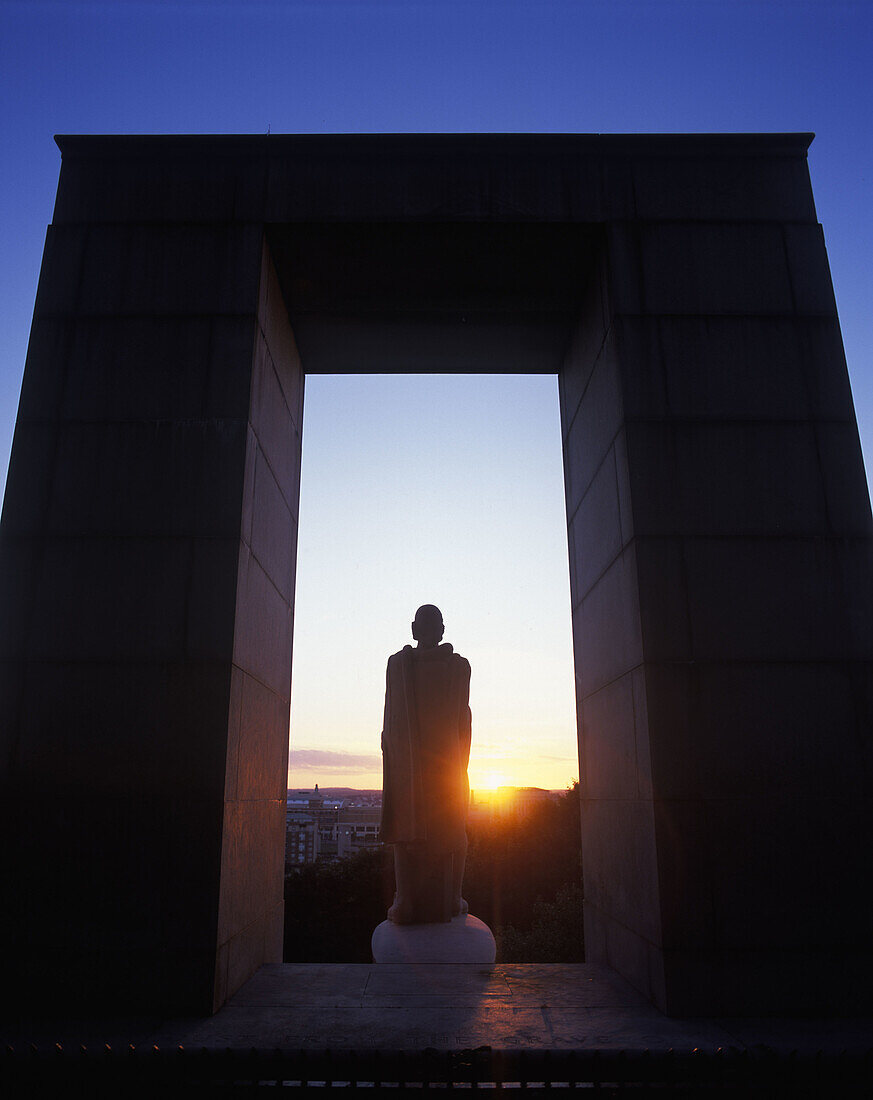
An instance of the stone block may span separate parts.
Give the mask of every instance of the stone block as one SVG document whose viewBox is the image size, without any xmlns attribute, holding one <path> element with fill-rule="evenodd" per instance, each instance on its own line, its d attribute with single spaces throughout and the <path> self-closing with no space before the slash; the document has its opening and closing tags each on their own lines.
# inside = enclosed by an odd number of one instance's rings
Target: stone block
<svg viewBox="0 0 873 1100">
<path fill-rule="evenodd" d="M 628 423 L 625 428 L 636 534 L 640 536 L 693 535 L 701 536 L 818 535 L 828 533 L 824 494 L 814 425 L 807 423 L 733 423 L 650 421 Z"/>
<path fill-rule="evenodd" d="M 268 246 L 264 241 L 258 311 L 260 330 L 295 427 L 302 434 L 303 371 L 296 342 L 288 316 L 287 308 Z"/>
<path fill-rule="evenodd" d="M 157 157 L 133 153 L 129 157 L 101 159 L 97 162 L 65 157 L 54 212 L 54 222 L 195 222 L 262 221 L 266 162 L 260 158 L 239 158 L 208 154 Z"/>
<path fill-rule="evenodd" d="M 576 672 L 578 684 L 577 691 L 581 689 L 584 698 L 642 662 L 642 644 L 640 630 L 640 614 L 636 560 L 633 545 L 620 555 L 581 602 L 572 592 L 574 608 L 572 617 Z"/>
<path fill-rule="evenodd" d="M 254 517 L 255 497 L 255 483 L 259 451 L 259 446 L 256 434 L 249 423 L 247 428 L 246 439 L 245 467 L 244 472 L 240 529 L 240 538 L 251 548 Z"/>
<path fill-rule="evenodd" d="M 210 325 L 207 318 L 142 316 L 126 317 L 79 317 L 68 324 L 71 335 L 65 358 L 57 364 L 64 371 L 63 416 L 71 420 L 136 420 L 200 418 L 204 412 L 209 374 Z"/>
<path fill-rule="evenodd" d="M 35 595 L 30 635 L 31 654 L 37 659 L 179 659 L 186 654 L 186 609 L 191 573 L 191 543 L 189 539 L 67 538 L 46 540 L 40 582 Z"/>
<path fill-rule="evenodd" d="M 231 938 L 227 944 L 227 994 L 231 996 L 265 963 L 265 930 L 266 918 L 261 916 Z"/>
<path fill-rule="evenodd" d="M 602 182 L 599 158 L 545 149 L 535 137 L 525 152 L 525 170 L 519 170 L 517 157 L 506 157 L 493 147 L 490 135 L 462 135 L 462 149 L 441 147 L 441 136 L 428 148 L 399 150 L 394 135 L 381 135 L 366 153 L 353 137 L 332 149 L 276 149 L 270 158 L 265 215 L 266 222 L 343 220 L 348 221 L 392 221 L 400 215 L 406 220 L 469 220 L 487 222 L 509 217 L 526 219 L 534 209 L 549 221 L 601 220 L 609 206 Z M 380 168 L 374 172 L 374 155 Z"/>
<path fill-rule="evenodd" d="M 31 661 L 23 678 L 19 708 L 17 766 L 18 781 L 26 785 L 77 790 L 82 798 L 175 798 L 193 801 L 219 797 L 223 791 L 228 720 L 229 673 L 226 664 L 205 662 L 85 661 Z"/>
<path fill-rule="evenodd" d="M 660 956 L 659 949 L 633 929 L 627 927 L 621 922 L 608 916 L 605 921 L 606 955 L 606 964 L 627 979 L 631 985 L 649 999 L 655 999 L 655 988 L 653 971 Z"/>
<path fill-rule="evenodd" d="M 807 315 L 795 319 L 794 323 L 799 337 L 801 357 L 815 419 L 855 420 L 854 408 L 839 322 L 836 317 Z"/>
<path fill-rule="evenodd" d="M 568 559 L 570 588 L 571 594 L 579 591 L 576 573 L 576 559 L 575 540 L 573 526 L 572 522 L 568 520 L 567 534 L 568 550 Z M 565 467 L 565 500 L 567 495 L 566 482 L 567 471 Z M 573 601 L 571 596 L 571 604 Z"/>
<path fill-rule="evenodd" d="M 860 617 L 853 619 L 850 607 L 859 600 L 866 613 L 869 597 L 869 556 L 860 544 L 826 539 L 698 539 L 684 541 L 690 625 L 696 660 L 797 661 L 845 660 L 851 652 L 856 659 L 870 653 L 871 627 Z M 651 593 L 651 579 L 640 577 L 640 593 Z"/>
<path fill-rule="evenodd" d="M 74 311 L 92 315 L 157 314 L 252 314 L 256 311 L 262 239 L 261 226 L 131 225 L 91 225 L 88 229 Z M 62 228 L 64 234 L 72 233 L 75 227 Z"/>
<path fill-rule="evenodd" d="M 246 419 L 248 415 L 255 322 L 254 317 L 152 317 L 80 317 L 68 324 L 68 343 L 52 369 L 64 375 L 62 417 L 73 420 L 131 420 Z"/>
<path fill-rule="evenodd" d="M 650 157 L 634 159 L 632 168 L 635 215 L 642 220 L 751 221 L 792 221 L 815 222 L 816 215 L 805 157 L 773 157 L 702 158 L 698 157 Z"/>
<path fill-rule="evenodd" d="M 697 652 L 693 648 L 693 636 L 689 619 L 689 599 L 684 558 L 684 543 L 677 539 L 637 538 L 634 543 L 638 583 L 638 602 L 643 653 L 646 661 L 688 661 Z"/>
<path fill-rule="evenodd" d="M 607 966 L 606 932 L 606 918 L 602 911 L 586 896 L 583 901 L 583 926 L 586 963 Z"/>
<path fill-rule="evenodd" d="M 872 972 L 873 960 L 869 951 L 848 952 L 815 949 L 805 950 L 771 948 L 767 950 L 706 952 L 678 951 L 665 952 L 664 963 L 669 979 L 663 1009 L 674 1016 L 683 1017 L 718 1014 L 725 1017 L 754 1019 L 758 1027 L 761 1017 L 778 1015 L 821 1019 L 864 1014 L 870 1010 L 865 981 L 859 980 Z"/>
<path fill-rule="evenodd" d="M 259 338 L 256 348 L 250 420 L 261 448 L 272 470 L 277 483 L 292 514 L 296 516 L 298 507 L 301 447 L 301 436 L 295 425 L 264 340 Z"/>
<path fill-rule="evenodd" d="M 635 668 L 631 673 L 633 692 L 635 727 L 635 743 L 637 766 L 638 798 L 650 799 L 654 796 L 651 757 L 651 733 L 648 714 L 648 694 L 645 675 L 645 666 Z"/>
<path fill-rule="evenodd" d="M 817 224 L 809 225 L 785 224 L 783 228 L 795 309 L 799 314 L 820 314 L 835 317 L 837 313 L 832 281 L 821 226 Z"/>
<path fill-rule="evenodd" d="M 807 418 L 813 413 L 806 390 L 797 322 L 790 318 L 753 316 L 737 317 L 712 316 L 703 318 L 667 317 L 657 319 L 658 340 L 662 356 L 666 413 L 671 416 L 750 421 L 795 420 Z"/>
<path fill-rule="evenodd" d="M 217 943 L 225 943 L 256 922 L 260 922 L 282 902 L 285 825 L 285 799 L 227 802 L 224 807 L 223 838 L 221 853 L 221 887 L 218 918 Z M 260 933 L 263 940 L 263 926 Z"/>
<path fill-rule="evenodd" d="M 870 499 L 858 432 L 854 421 L 822 422 L 814 425 L 824 490 L 828 532 L 842 536 L 868 538 L 873 534 Z"/>
<path fill-rule="evenodd" d="M 873 911 L 866 884 L 857 869 L 865 865 L 871 820 L 869 803 L 838 797 L 814 797 L 804 800 L 771 795 L 766 798 L 712 801 L 708 809 L 709 827 L 699 843 L 713 864 L 713 889 L 716 943 L 722 951 L 788 949 L 812 953 L 821 949 L 869 950 L 869 929 Z"/>
<path fill-rule="evenodd" d="M 843 355 L 838 332 L 831 331 L 826 319 L 787 317 L 740 316 L 676 317 L 623 317 L 615 320 L 618 359 L 622 372 L 626 416 L 634 418 L 699 418 L 728 421 L 795 420 L 825 417 L 846 418 L 851 405 L 846 373 L 838 366 Z"/>
<path fill-rule="evenodd" d="M 88 245 L 89 226 L 81 225 L 48 225 L 34 309 L 34 318 L 60 318 L 72 315 L 81 310 L 80 298 L 82 269 Z"/>
<path fill-rule="evenodd" d="M 611 334 L 620 381 L 625 416 L 635 418 L 668 416 L 669 411 L 665 373 L 664 354 L 662 350 L 660 326 L 664 318 L 623 314 L 612 318 Z"/>
<path fill-rule="evenodd" d="M 295 332 L 307 373 L 351 374 L 382 373 L 408 373 L 412 365 L 417 373 L 557 373 L 566 346 L 571 319 L 548 309 L 540 312 L 480 311 L 447 317 L 430 309 L 417 311 L 405 310 L 378 313 L 331 315 L 329 319 L 294 316 Z"/>
<path fill-rule="evenodd" d="M 238 667 L 260 680 L 283 699 L 290 700 L 291 657 L 293 610 L 245 545 L 241 544 L 240 548 L 233 660 Z"/>
<path fill-rule="evenodd" d="M 228 980 L 228 966 L 230 950 L 229 942 L 218 946 L 215 958 L 214 978 L 212 984 L 212 1002 L 211 1009 L 214 1014 L 229 999 Z"/>
<path fill-rule="evenodd" d="M 720 860 L 726 856 L 722 849 L 710 849 L 702 839 L 709 836 L 708 803 L 692 799 L 673 799 L 657 797 L 654 803 L 654 817 L 657 851 L 658 900 L 661 919 L 661 945 L 666 949 L 680 947 L 686 950 L 712 950 L 715 943 L 715 905 L 712 879 L 719 874 Z M 655 789 L 660 794 L 656 772 Z M 655 749 L 659 747 L 655 733 Z"/>
<path fill-rule="evenodd" d="M 706 711 L 701 700 L 701 667 L 696 662 L 650 661 L 639 671 L 644 678 L 648 725 L 647 731 L 653 795 L 661 799 L 697 798 L 730 793 L 733 789 L 729 777 L 732 761 L 723 756 L 730 747 L 718 738 L 719 717 Z M 715 788 L 711 790 L 707 785 L 707 776 L 715 777 Z M 741 771 L 745 766 L 737 753 L 737 766 Z"/>
<path fill-rule="evenodd" d="M 643 281 L 641 270 L 642 256 L 641 226 L 636 221 L 612 221 L 607 224 L 607 260 L 606 291 L 613 319 L 623 315 L 638 315 L 649 311 L 644 308 Z"/>
<path fill-rule="evenodd" d="M 849 659 L 860 664 L 873 662 L 873 575 L 870 568 L 871 552 L 869 538 L 846 540 L 841 552 L 837 547 L 838 539 L 831 545 L 836 593 L 835 606 L 832 611 L 834 623 L 838 623 L 841 609 L 845 617 L 845 652 L 852 655 Z"/>
<path fill-rule="evenodd" d="M 564 440 L 565 480 L 567 484 L 567 508 L 570 515 L 589 485 L 622 424 L 623 412 L 619 375 L 614 359 L 610 353 L 610 340 L 597 362 L 573 423 Z"/>
<path fill-rule="evenodd" d="M 633 673 L 628 673 L 585 698 L 583 706 L 584 719 L 580 730 L 581 752 L 581 780 L 583 797 L 587 799 L 637 799 L 642 797 L 640 777 L 640 763 L 637 753 L 637 724 L 635 715 Z M 640 732 L 644 738 L 648 732 L 644 727 Z"/>
<path fill-rule="evenodd" d="M 845 670 L 852 686 L 852 693 L 856 714 L 856 729 L 863 730 L 873 728 L 873 662 L 862 660 L 849 664 Z M 865 780 L 869 786 L 873 786 L 873 778 L 866 775 Z"/>
<path fill-rule="evenodd" d="M 37 420 L 48 421 L 57 419 L 68 380 L 66 369 L 68 349 L 75 323 L 63 319 L 35 316 L 32 323 L 18 408 L 18 422 Z"/>
<path fill-rule="evenodd" d="M 652 802 L 640 800 L 587 799 L 582 802 L 582 857 L 585 880 L 585 896 L 612 919 L 654 943 L 660 943 L 660 904 L 656 860 L 656 838 Z"/>
<path fill-rule="evenodd" d="M 613 449 L 619 505 L 619 517 L 621 533 L 622 547 L 627 546 L 635 534 L 633 515 L 633 503 L 631 494 L 626 431 L 622 428 L 616 436 Z"/>
<path fill-rule="evenodd" d="M 296 515 L 292 514 L 260 447 L 256 445 L 254 491 L 252 514 L 251 549 L 266 573 L 289 604 L 293 603 L 296 559 L 297 529 Z"/>
<path fill-rule="evenodd" d="M 36 961 L 51 953 L 63 974 L 62 959 L 69 954 L 71 962 L 81 954 L 144 951 L 154 964 L 179 950 L 191 952 L 203 950 L 215 928 L 213 900 L 217 887 L 218 861 L 202 859 L 202 851 L 221 847 L 220 802 L 163 795 L 138 797 L 125 790 L 120 796 L 91 795 L 80 787 L 55 783 L 49 799 L 44 796 L 45 784 L 35 788 L 28 783 L 20 788 L 21 799 L 32 803 L 21 807 L 15 825 L 22 830 L 20 850 L 15 853 L 27 866 L 53 869 L 51 875 L 20 874 L 16 913 L 21 951 Z M 56 920 L 59 897 L 64 897 L 64 921 Z M 70 858 L 57 858 L 60 844 Z"/>
<path fill-rule="evenodd" d="M 788 314 L 793 312 L 792 288 L 789 278 L 781 226 L 769 224 L 649 224 L 641 226 L 642 291 L 641 312 L 656 314 L 689 314 L 694 315 L 727 314 Z"/>
<path fill-rule="evenodd" d="M 605 284 L 601 274 L 605 265 L 602 251 L 596 262 L 596 269 L 584 290 L 579 320 L 573 329 L 569 345 L 562 362 L 559 377 L 559 389 L 563 437 L 568 433 L 596 362 L 602 350 L 611 322 Z"/>
<path fill-rule="evenodd" d="M 238 576 L 240 543 L 238 539 L 213 537 L 192 540 L 190 555 L 190 579 L 187 587 L 185 655 L 197 659 L 229 660 L 234 649 L 236 628 L 234 617 L 238 606 L 234 594 L 234 579 Z"/>
<path fill-rule="evenodd" d="M 623 547 L 614 449 L 610 448 L 572 516 L 569 525 L 573 531 L 573 546 L 576 592 L 584 598 Z"/>
<path fill-rule="evenodd" d="M 633 163 L 628 157 L 605 155 L 602 160 L 603 211 L 606 217 L 619 220 L 633 219 L 637 217 L 637 202 L 635 193 Z"/>
<path fill-rule="evenodd" d="M 246 675 L 237 667 L 231 664 L 230 675 L 230 691 L 228 707 L 226 765 L 224 787 L 224 801 L 234 801 L 238 799 L 242 709 L 243 701 L 243 682 Z"/>
<path fill-rule="evenodd" d="M 30 628 L 33 602 L 42 570 L 43 541 L 38 539 L 18 538 L 4 535 L 0 542 L 0 658 L 13 660 L 24 657 L 28 653 Z"/>
<path fill-rule="evenodd" d="M 2 514 L 3 532 L 4 538 L 26 537 L 35 538 L 45 533 L 49 514 L 49 505 L 52 494 L 60 430 L 56 421 L 19 421 L 16 425 L 10 457 Z"/>
<path fill-rule="evenodd" d="M 290 712 L 288 703 L 251 676 L 242 673 L 242 693 L 240 719 L 237 796 L 239 800 L 283 799 L 287 784 L 287 774 Z"/>
<path fill-rule="evenodd" d="M 76 422 L 63 424 L 58 435 L 49 512 L 45 521 L 48 531 L 57 535 L 184 536 L 238 537 L 245 456 L 246 421 L 197 420 L 179 421 Z"/>
</svg>

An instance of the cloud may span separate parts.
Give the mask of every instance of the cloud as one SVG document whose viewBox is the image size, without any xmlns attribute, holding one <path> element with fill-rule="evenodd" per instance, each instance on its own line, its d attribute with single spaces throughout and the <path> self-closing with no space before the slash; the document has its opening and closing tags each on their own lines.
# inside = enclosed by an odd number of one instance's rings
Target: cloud
<svg viewBox="0 0 873 1100">
<path fill-rule="evenodd" d="M 355 773 L 361 774 L 381 771 L 382 763 L 381 756 L 374 754 L 359 754 L 313 749 L 290 750 L 290 768 L 295 771 L 309 771 Z"/>
</svg>

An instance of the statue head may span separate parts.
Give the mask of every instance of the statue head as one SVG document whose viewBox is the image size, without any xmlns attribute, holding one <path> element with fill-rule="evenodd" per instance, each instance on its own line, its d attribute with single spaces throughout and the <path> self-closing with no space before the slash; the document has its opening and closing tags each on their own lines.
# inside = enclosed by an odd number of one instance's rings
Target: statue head
<svg viewBox="0 0 873 1100">
<path fill-rule="evenodd" d="M 437 646 L 442 639 L 444 632 L 444 626 L 441 611 L 434 605 L 426 604 L 418 608 L 411 626 L 413 637 L 422 648 L 432 648 Z"/>
</svg>

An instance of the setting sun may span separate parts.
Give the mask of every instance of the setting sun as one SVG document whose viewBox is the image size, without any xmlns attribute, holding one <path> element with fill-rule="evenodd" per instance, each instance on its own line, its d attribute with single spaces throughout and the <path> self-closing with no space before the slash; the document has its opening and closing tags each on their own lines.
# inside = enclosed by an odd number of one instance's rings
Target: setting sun
<svg viewBox="0 0 873 1100">
<path fill-rule="evenodd" d="M 511 780 L 506 774 L 495 772 L 486 772 L 477 777 L 475 783 L 471 777 L 471 787 L 476 790 L 480 790 L 497 791 L 500 787 L 512 785 Z"/>
</svg>

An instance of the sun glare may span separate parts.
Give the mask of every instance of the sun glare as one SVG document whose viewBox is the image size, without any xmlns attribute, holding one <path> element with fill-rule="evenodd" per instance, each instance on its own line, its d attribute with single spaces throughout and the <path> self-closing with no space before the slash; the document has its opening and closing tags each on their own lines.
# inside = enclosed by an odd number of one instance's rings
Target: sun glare
<svg viewBox="0 0 873 1100">
<path fill-rule="evenodd" d="M 477 790 L 485 790 L 495 792 L 501 787 L 512 785 L 509 777 L 502 773 L 494 772 L 487 772 L 478 777 L 478 781 L 470 784 Z"/>
</svg>

